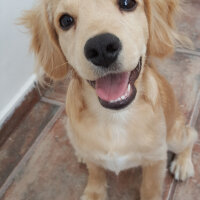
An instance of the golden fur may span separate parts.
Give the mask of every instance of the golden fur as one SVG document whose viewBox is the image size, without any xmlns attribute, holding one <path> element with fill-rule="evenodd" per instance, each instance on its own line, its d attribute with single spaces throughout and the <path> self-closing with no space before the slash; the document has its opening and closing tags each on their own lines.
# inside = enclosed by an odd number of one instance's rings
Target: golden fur
<svg viewBox="0 0 200 200">
<path fill-rule="evenodd" d="M 170 85 L 157 71 L 153 64 L 153 58 L 164 58 L 172 53 L 176 42 L 181 42 L 181 38 L 176 31 L 174 25 L 174 14 L 178 11 L 179 0 L 138 0 L 138 8 L 132 12 L 121 12 L 117 6 L 117 0 L 42 0 L 31 10 L 26 12 L 21 22 L 32 32 L 32 47 L 38 59 L 38 66 L 42 66 L 47 75 L 56 80 L 65 77 L 70 70 L 72 74 L 67 95 L 66 108 L 68 116 L 68 123 L 67 127 L 70 140 L 78 156 L 86 162 L 89 172 L 88 183 L 81 200 L 106 200 L 106 179 L 104 169 L 108 169 L 118 173 L 122 170 L 142 165 L 143 171 L 143 179 L 141 189 L 141 200 L 161 200 L 163 184 L 165 173 L 167 154 L 167 149 L 177 154 L 171 165 L 171 170 L 177 180 L 184 180 L 194 174 L 191 158 L 192 147 L 197 138 L 195 130 L 185 126 L 185 120 L 179 108 Z M 90 64 L 83 55 L 83 48 L 87 40 L 97 34 L 107 32 L 117 35 L 120 39 L 124 47 L 119 59 L 125 71 L 130 71 L 134 69 L 141 55 L 144 61 L 140 75 L 135 84 L 138 92 L 134 101 L 125 109 L 118 111 L 114 111 L 103 108 L 99 103 L 94 89 L 85 81 L 98 79 L 98 74 L 94 73 Z M 68 13 L 77 20 L 75 26 L 64 32 L 58 25 L 59 17 L 64 13 Z"/>
</svg>

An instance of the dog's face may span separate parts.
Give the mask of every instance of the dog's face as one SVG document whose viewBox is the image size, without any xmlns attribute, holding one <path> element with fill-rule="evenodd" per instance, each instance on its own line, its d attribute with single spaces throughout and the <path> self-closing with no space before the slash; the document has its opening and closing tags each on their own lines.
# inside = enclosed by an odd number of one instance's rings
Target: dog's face
<svg viewBox="0 0 200 200">
<path fill-rule="evenodd" d="M 145 14 L 143 1 L 125 0 L 83 0 L 85 1 L 75 0 L 71 1 L 67 0 L 61 0 L 58 4 L 53 16 L 54 24 L 62 51 L 69 63 L 76 71 L 82 79 L 87 80 L 96 88 L 97 94 L 102 105 L 109 108 L 121 108 L 129 104 L 134 98 L 136 94 L 134 83 L 139 74 L 134 76 L 138 68 L 140 72 L 142 58 L 146 55 L 148 36 L 148 28 L 147 19 Z"/>
<path fill-rule="evenodd" d="M 144 64 L 146 54 L 159 57 L 167 55 L 173 48 L 173 24 L 171 18 L 173 11 L 174 5 L 174 0 L 91 0 L 43 0 L 40 5 L 27 14 L 22 21 L 31 29 L 33 35 L 32 46 L 39 58 L 39 62 L 50 76 L 57 79 L 65 76 L 69 65 L 73 68 L 81 79 L 88 82 L 95 89 L 101 104 L 105 107 L 115 109 L 119 109 L 125 107 L 135 98 L 137 90 L 135 84 L 141 72 L 141 68 Z"/>
<path fill-rule="evenodd" d="M 70 65 L 74 67 L 77 73 L 85 80 L 95 80 L 109 73 L 114 73 L 127 71 L 131 71 L 136 67 L 139 62 L 140 57 L 145 55 L 147 46 L 148 36 L 148 28 L 146 16 L 144 10 L 144 6 L 142 1 L 126 0 L 83 0 L 85 1 L 75 0 L 71 1 L 67 0 L 61 0 L 58 5 L 54 13 L 54 22 L 58 36 L 60 45 L 63 53 L 67 59 Z"/>
</svg>

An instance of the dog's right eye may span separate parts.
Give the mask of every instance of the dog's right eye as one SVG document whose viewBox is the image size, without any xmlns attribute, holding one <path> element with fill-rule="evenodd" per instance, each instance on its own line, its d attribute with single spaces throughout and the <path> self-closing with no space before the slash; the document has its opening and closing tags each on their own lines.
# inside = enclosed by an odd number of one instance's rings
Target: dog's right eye
<svg viewBox="0 0 200 200">
<path fill-rule="evenodd" d="M 118 0 L 118 2 L 120 9 L 127 11 L 131 11 L 135 9 L 137 6 L 137 2 L 134 0 Z"/>
<path fill-rule="evenodd" d="M 74 23 L 74 18 L 67 14 L 63 14 L 65 15 L 62 15 L 59 21 L 60 21 L 60 25 L 63 30 L 68 30 L 70 27 L 71 29 L 71 27 Z"/>
</svg>

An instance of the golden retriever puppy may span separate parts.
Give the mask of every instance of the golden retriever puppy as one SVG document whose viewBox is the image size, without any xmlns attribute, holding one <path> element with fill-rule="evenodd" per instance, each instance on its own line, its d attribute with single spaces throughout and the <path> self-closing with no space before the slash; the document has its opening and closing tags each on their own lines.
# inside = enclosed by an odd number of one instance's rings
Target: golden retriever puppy
<svg viewBox="0 0 200 200">
<path fill-rule="evenodd" d="M 72 75 L 67 95 L 66 106 L 68 117 L 67 127 L 70 140 L 75 150 L 77 156 L 84 160 L 87 165 L 89 172 L 88 183 L 81 200 L 103 200 L 107 199 L 105 170 L 110 170 L 116 173 L 133 167 L 142 166 L 143 172 L 143 179 L 141 187 L 141 200 L 161 200 L 166 167 L 167 153 L 168 149 L 177 155 L 169 168 L 177 180 L 185 180 L 189 177 L 193 176 L 194 172 L 191 156 L 193 145 L 197 138 L 197 132 L 190 127 L 185 126 L 185 120 L 180 110 L 171 88 L 167 81 L 158 73 L 153 63 L 153 58 L 163 58 L 172 53 L 174 49 L 175 42 L 181 39 L 175 30 L 173 21 L 174 15 L 178 8 L 178 0 L 42 0 L 31 10 L 26 12 L 21 22 L 30 30 L 32 37 L 32 47 L 38 59 L 38 66 L 42 66 L 47 75 L 56 80 L 64 78 L 69 71 Z"/>
</svg>

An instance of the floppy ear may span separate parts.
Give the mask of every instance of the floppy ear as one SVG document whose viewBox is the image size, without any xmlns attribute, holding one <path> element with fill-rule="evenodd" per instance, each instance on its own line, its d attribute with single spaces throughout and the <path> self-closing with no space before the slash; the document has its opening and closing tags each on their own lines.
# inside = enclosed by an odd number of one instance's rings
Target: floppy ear
<svg viewBox="0 0 200 200">
<path fill-rule="evenodd" d="M 53 25 L 53 16 L 48 16 L 52 14 L 51 10 L 51 6 L 46 3 L 39 3 L 41 4 L 35 7 L 31 10 L 25 12 L 24 16 L 20 19 L 22 25 L 23 24 L 29 29 L 32 36 L 31 48 L 34 52 L 36 56 L 38 59 L 38 64 L 37 68 L 40 69 L 41 65 L 42 66 L 47 75 L 51 78 L 56 80 L 64 78 L 66 75 L 68 70 L 67 61 L 61 50 L 58 40 L 58 37 Z"/>
<path fill-rule="evenodd" d="M 172 53 L 174 49 L 176 40 L 177 41 L 181 43 L 181 39 L 182 40 L 180 35 L 176 33 L 175 27 L 174 24 L 174 16 L 176 12 L 178 12 L 179 5 L 179 1 L 177 0 L 145 0 L 145 11 L 148 19 L 149 27 L 149 32 L 150 36 L 148 46 L 148 54 L 151 56 L 162 58 Z"/>
</svg>

